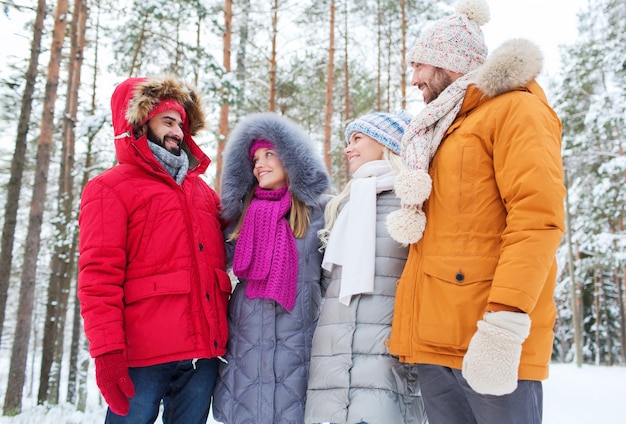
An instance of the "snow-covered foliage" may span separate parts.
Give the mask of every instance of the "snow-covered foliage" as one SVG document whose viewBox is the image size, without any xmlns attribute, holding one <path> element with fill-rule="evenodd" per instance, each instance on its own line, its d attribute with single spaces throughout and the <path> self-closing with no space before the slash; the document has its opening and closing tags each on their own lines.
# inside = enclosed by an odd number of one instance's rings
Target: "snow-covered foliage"
<svg viewBox="0 0 626 424">
<path fill-rule="evenodd" d="M 626 3 L 622 0 L 600 0 L 589 4 L 589 8 L 579 14 L 579 40 L 564 49 L 562 79 L 557 94 L 556 110 L 563 121 L 563 154 L 568 186 L 571 246 L 566 238 L 559 252 L 561 263 L 568 263 L 571 247 L 574 273 L 562 272 L 557 298 L 560 304 L 556 345 L 562 350 L 572 346 L 571 278 L 577 288 L 577 304 L 581 306 L 583 352 L 585 361 L 608 364 L 625 363 L 624 308 L 626 260 L 626 155 L 626 18 Z"/>
</svg>

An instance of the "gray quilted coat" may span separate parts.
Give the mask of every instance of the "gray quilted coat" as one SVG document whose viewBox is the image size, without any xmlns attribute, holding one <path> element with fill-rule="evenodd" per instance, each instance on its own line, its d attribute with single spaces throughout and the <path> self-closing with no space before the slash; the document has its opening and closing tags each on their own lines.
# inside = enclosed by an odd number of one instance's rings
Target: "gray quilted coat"
<svg viewBox="0 0 626 424">
<path fill-rule="evenodd" d="M 296 240 L 298 255 L 298 274 L 296 304 L 292 311 L 288 311 L 271 299 L 249 299 L 245 293 L 247 281 L 243 279 L 236 286 L 230 300 L 228 317 L 229 325 L 229 337 L 225 359 L 227 363 L 220 364 L 218 381 L 214 392 L 213 411 L 215 419 L 226 424 L 277 424 L 282 423 L 301 424 L 303 420 L 312 338 L 319 314 L 321 299 L 321 264 L 322 256 L 317 231 L 323 227 L 324 221 L 323 211 L 329 196 L 323 194 L 329 186 L 329 180 L 320 157 L 313 149 L 307 134 L 291 121 L 273 113 L 254 114 L 241 121 L 233 131 L 226 148 L 222 178 L 222 195 L 223 217 L 228 220 L 237 219 L 242 212 L 243 201 L 255 182 L 248 156 L 249 147 L 254 140 L 262 138 L 272 141 L 287 173 L 291 193 L 310 206 L 310 223 L 305 237 Z"/>
<path fill-rule="evenodd" d="M 354 296 L 347 307 L 338 301 L 342 267 L 334 265 L 314 336 L 304 423 L 355 423 L 382 424 L 427 423 L 426 419 L 415 365 L 401 363 L 388 353 L 386 343 L 390 335 L 397 281 L 402 273 L 408 251 L 389 236 L 386 227 L 386 217 L 390 212 L 399 208 L 400 203 L 394 192 L 379 193 L 377 204 L 375 277 L 373 293 Z"/>
</svg>

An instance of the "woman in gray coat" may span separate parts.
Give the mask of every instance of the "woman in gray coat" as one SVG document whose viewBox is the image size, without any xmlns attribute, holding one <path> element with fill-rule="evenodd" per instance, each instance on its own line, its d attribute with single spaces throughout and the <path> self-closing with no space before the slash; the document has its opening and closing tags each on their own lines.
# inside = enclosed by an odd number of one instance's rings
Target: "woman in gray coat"
<svg viewBox="0 0 626 424">
<path fill-rule="evenodd" d="M 229 336 L 225 361 L 220 365 L 218 381 L 214 393 L 213 411 L 215 419 L 226 424 L 251 423 L 270 424 L 303 422 L 312 337 L 318 317 L 321 300 L 321 254 L 317 232 L 324 224 L 323 211 L 329 196 L 324 194 L 329 185 L 329 179 L 321 158 L 315 152 L 305 131 L 288 119 L 273 113 L 252 114 L 240 122 L 233 131 L 226 148 L 222 178 L 222 217 L 232 223 L 226 236 L 231 242 L 232 271 L 239 279 L 229 303 Z"/>
<path fill-rule="evenodd" d="M 326 245 L 323 266 L 330 278 L 314 337 L 304 423 L 359 423 L 378 424 L 425 423 L 426 419 L 415 366 L 401 363 L 388 352 L 387 341 L 390 336 L 396 286 L 407 257 L 407 248 L 400 245 L 389 236 L 386 226 L 386 215 L 400 207 L 400 201 L 392 190 L 397 172 L 403 167 L 399 156 L 401 139 L 410 118 L 404 111 L 396 114 L 375 113 L 358 118 L 346 127 L 346 152 L 353 178 L 344 191 L 326 206 L 326 228 L 320 233 Z"/>
</svg>

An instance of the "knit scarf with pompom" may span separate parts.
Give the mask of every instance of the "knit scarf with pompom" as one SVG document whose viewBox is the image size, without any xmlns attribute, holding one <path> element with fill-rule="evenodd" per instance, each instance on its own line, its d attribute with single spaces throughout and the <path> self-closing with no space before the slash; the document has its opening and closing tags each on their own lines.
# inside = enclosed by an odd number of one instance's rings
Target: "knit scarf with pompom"
<svg viewBox="0 0 626 424">
<path fill-rule="evenodd" d="M 233 272 L 237 277 L 247 279 L 246 295 L 250 298 L 264 298 L 273 299 L 287 310 L 291 310 L 295 306 L 298 269 L 298 256 L 295 239 L 286 217 L 291 207 L 291 196 L 286 185 L 277 190 L 266 190 L 256 186 L 254 193 L 254 197 L 246 211 L 239 237 L 236 244 L 233 262 Z"/>
<path fill-rule="evenodd" d="M 432 188 L 432 180 L 428 173 L 430 164 L 438 148 L 461 108 L 468 86 L 473 81 L 475 70 L 460 77 L 445 89 L 436 99 L 431 102 L 411 121 L 403 135 L 401 155 L 407 168 L 397 176 L 395 183 L 395 192 L 401 201 L 401 209 L 391 212 L 387 218 L 387 228 L 391 238 L 404 245 L 414 244 L 422 238 L 426 223 L 426 219 L 423 210 L 424 203 L 429 196 Z"/>
</svg>

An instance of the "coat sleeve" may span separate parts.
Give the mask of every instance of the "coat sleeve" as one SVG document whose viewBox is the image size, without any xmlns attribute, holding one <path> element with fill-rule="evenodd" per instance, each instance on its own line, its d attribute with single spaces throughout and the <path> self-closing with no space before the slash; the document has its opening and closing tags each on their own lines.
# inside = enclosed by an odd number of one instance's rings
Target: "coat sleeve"
<svg viewBox="0 0 626 424">
<path fill-rule="evenodd" d="M 97 181 L 92 181 L 85 188 L 82 195 L 79 219 L 79 254 L 78 293 L 86 334 L 90 344 L 90 352 L 93 357 L 109 352 L 126 348 L 123 320 L 123 286 L 127 257 L 126 251 L 127 217 L 128 213 L 119 197 L 109 188 Z"/>
<path fill-rule="evenodd" d="M 495 117 L 496 123 L 493 157 L 496 181 L 506 213 L 506 221 L 503 233 L 500 257 L 495 273 L 489 301 L 516 307 L 528 313 L 533 310 L 555 261 L 555 254 L 564 232 L 564 188 L 561 153 L 561 124 L 553 109 L 533 95 L 523 91 L 512 94 Z"/>
<path fill-rule="evenodd" d="M 226 256 L 226 269 L 228 270 L 232 269 L 235 249 L 236 245 L 236 240 L 232 240 L 228 241 L 229 238 L 235 229 L 237 225 L 237 221 L 233 220 L 232 222 L 223 229 L 222 234 L 224 239 Z"/>
</svg>

